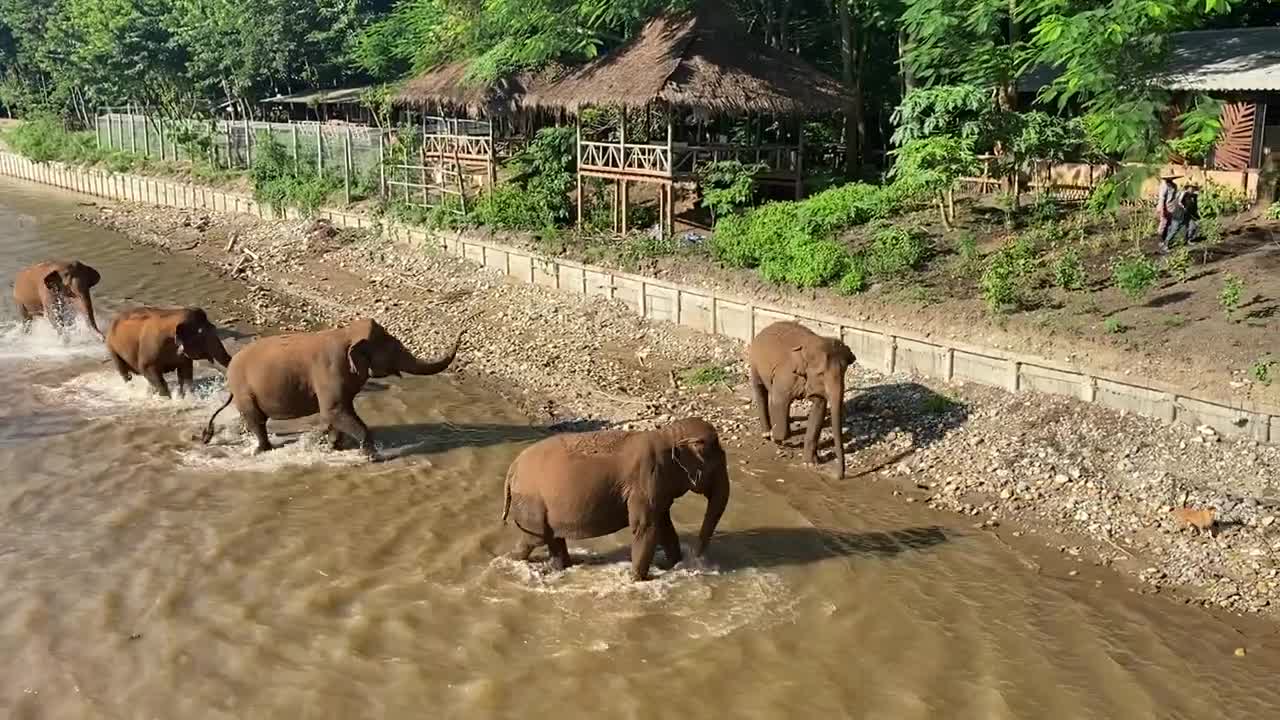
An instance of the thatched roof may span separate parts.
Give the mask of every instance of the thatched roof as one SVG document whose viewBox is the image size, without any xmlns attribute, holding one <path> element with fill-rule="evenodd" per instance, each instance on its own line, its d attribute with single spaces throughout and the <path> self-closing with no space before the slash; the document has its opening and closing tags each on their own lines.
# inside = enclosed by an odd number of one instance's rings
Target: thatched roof
<svg viewBox="0 0 1280 720">
<path fill-rule="evenodd" d="M 542 77 L 552 77 L 559 72 L 557 68 L 550 68 L 538 74 L 527 73 L 506 77 L 488 84 L 472 82 L 465 77 L 468 64 L 465 60 L 439 66 L 408 80 L 394 98 L 396 104 L 429 109 L 463 110 L 472 115 L 492 115 L 512 113 L 517 110 L 530 85 Z"/>
<path fill-rule="evenodd" d="M 617 106 L 642 107 L 655 100 L 707 114 L 765 113 L 779 115 L 804 115 L 840 109 L 848 97 L 845 87 L 797 56 L 767 46 L 749 32 L 717 2 L 700 2 L 697 12 L 662 15 L 650 21 L 636 37 L 618 49 L 575 70 L 556 82 L 533 89 L 525 98 L 524 105 L 575 112 L 586 106 Z"/>
</svg>

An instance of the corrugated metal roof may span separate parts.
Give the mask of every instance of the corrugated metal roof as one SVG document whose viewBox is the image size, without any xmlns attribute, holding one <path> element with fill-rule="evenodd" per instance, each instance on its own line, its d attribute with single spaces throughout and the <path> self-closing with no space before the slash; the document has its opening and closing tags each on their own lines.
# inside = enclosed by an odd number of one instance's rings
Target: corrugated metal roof
<svg viewBox="0 0 1280 720">
<path fill-rule="evenodd" d="M 310 90 L 288 95 L 279 95 L 264 99 L 263 103 L 296 104 L 304 104 L 308 105 L 353 103 L 359 102 L 360 98 L 371 86 L 361 86 L 357 87 L 322 90 Z"/>
<path fill-rule="evenodd" d="M 1280 27 L 1255 28 L 1191 31 L 1178 33 L 1173 36 L 1171 54 L 1167 69 L 1158 80 L 1160 85 L 1171 90 L 1220 91 L 1280 91 Z"/>
<path fill-rule="evenodd" d="M 1207 91 L 1280 91 L 1280 26 L 1178 32 L 1171 36 L 1170 57 L 1166 69 L 1155 79 L 1159 85 L 1170 90 Z M 1022 91 L 1037 91 L 1058 76 L 1057 69 L 1042 67 L 1031 69 L 1018 83 Z"/>
</svg>

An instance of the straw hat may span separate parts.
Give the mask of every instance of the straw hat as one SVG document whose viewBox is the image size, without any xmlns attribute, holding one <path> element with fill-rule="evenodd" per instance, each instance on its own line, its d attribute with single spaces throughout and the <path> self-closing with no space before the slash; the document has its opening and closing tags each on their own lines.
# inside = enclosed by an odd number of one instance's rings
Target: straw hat
<svg viewBox="0 0 1280 720">
<path fill-rule="evenodd" d="M 1167 180 L 1179 179 L 1184 177 L 1171 170 L 1163 170 L 1160 174 L 1160 179 L 1169 179 Z"/>
</svg>

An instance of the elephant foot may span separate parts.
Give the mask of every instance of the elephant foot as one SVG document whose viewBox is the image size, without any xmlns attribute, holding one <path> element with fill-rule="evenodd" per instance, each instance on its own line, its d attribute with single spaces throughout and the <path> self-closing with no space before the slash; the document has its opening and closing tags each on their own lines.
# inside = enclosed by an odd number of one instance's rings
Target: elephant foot
<svg viewBox="0 0 1280 720">
<path fill-rule="evenodd" d="M 268 443 L 269 444 L 261 444 L 257 445 L 253 451 L 253 455 L 258 455 L 270 451 L 274 449 L 274 447 Z"/>
<path fill-rule="evenodd" d="M 678 565 L 679 561 L 668 558 L 664 556 L 660 559 L 655 559 L 654 564 L 655 566 L 664 571 L 669 571 Z"/>
</svg>

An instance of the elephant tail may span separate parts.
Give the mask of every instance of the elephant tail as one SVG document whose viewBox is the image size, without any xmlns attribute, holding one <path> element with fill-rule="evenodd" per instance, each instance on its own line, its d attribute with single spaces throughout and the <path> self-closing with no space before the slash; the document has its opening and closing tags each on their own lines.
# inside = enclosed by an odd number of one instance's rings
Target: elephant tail
<svg viewBox="0 0 1280 720">
<path fill-rule="evenodd" d="M 213 425 L 216 418 L 220 412 L 226 408 L 233 401 L 234 395 L 228 392 L 228 397 L 225 403 L 216 410 L 210 418 L 202 436 L 202 443 L 207 445 L 213 437 L 214 432 Z"/>
</svg>

